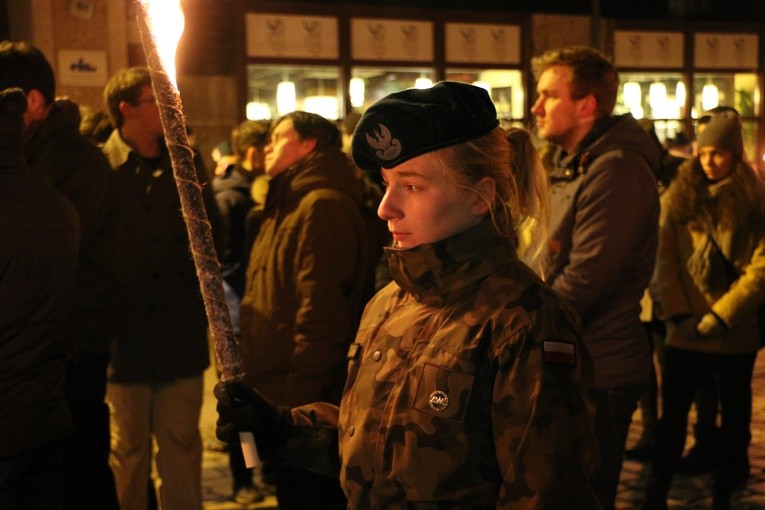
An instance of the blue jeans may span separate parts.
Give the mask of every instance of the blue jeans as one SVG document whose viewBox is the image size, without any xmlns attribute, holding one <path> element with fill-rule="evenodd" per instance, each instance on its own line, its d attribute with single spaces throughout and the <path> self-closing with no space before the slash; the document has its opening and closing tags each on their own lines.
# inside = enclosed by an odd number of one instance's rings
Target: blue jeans
<svg viewBox="0 0 765 510">
<path fill-rule="evenodd" d="M 639 398 L 646 389 L 646 384 L 624 387 L 595 389 L 589 391 L 589 395 L 596 405 L 596 414 L 594 420 L 595 435 L 600 449 L 601 463 L 591 481 L 591 485 L 602 505 L 604 510 L 610 510 L 614 508 L 617 489 L 622 466 L 625 444 L 630 424 Z"/>
</svg>

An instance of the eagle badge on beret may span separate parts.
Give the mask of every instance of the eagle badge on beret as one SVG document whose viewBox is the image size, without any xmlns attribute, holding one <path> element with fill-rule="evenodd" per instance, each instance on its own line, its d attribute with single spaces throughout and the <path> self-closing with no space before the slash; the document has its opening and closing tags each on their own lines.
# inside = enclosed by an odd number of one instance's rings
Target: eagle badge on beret
<svg viewBox="0 0 765 510">
<path fill-rule="evenodd" d="M 401 144 L 399 140 L 392 137 L 389 129 L 384 124 L 378 124 L 379 130 L 373 131 L 374 137 L 367 133 L 366 134 L 366 139 L 370 146 L 375 149 L 375 155 L 380 159 L 384 161 L 394 160 L 401 153 Z"/>
</svg>

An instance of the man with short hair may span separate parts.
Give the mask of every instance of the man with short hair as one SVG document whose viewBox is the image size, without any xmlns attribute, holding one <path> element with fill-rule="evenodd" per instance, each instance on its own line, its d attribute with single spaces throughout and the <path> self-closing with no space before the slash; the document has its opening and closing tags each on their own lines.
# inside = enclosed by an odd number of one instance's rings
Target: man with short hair
<svg viewBox="0 0 765 510">
<path fill-rule="evenodd" d="M 345 380 L 347 350 L 354 337 L 363 306 L 367 279 L 371 277 L 367 235 L 361 215 L 361 188 L 341 147 L 341 134 L 333 123 L 314 113 L 293 112 L 277 120 L 272 127 L 269 144 L 265 147 L 265 169 L 270 178 L 262 225 L 251 252 L 247 275 L 247 285 L 241 305 L 241 338 L 244 368 L 249 381 L 274 403 L 293 407 L 317 401 L 338 404 Z M 278 459 L 271 462 L 280 510 L 313 508 L 344 509 L 348 505 L 338 480 L 278 463 Z"/>
<path fill-rule="evenodd" d="M 79 245 L 78 270 L 72 320 L 68 328 L 70 346 L 65 391 L 75 430 L 66 442 L 64 451 L 63 508 L 78 509 L 91 506 L 109 510 L 118 508 L 113 476 L 108 464 L 109 452 L 109 413 L 104 400 L 106 389 L 106 374 L 110 356 L 110 341 L 114 326 L 114 310 L 116 239 L 116 199 L 112 173 L 104 155 L 93 143 L 79 132 L 80 114 L 78 106 L 69 100 L 55 98 L 55 79 L 52 67 L 40 50 L 26 42 L 0 41 L 0 89 L 15 86 L 23 89 L 27 99 L 27 108 L 24 114 L 25 133 L 23 152 L 27 164 L 65 196 L 76 207 L 81 227 Z"/>
<path fill-rule="evenodd" d="M 27 98 L 24 89 L 0 87 L 0 239 L 0 334 L 0 508 L 32 510 L 60 509 L 64 498 L 63 471 L 78 468 L 64 464 L 63 444 L 73 429 L 64 391 L 68 350 L 68 326 L 75 294 L 79 237 L 77 212 L 70 202 L 49 183 L 28 168 L 21 154 Z M 87 487 L 81 486 L 74 489 L 85 492 Z"/>
<path fill-rule="evenodd" d="M 146 483 L 154 451 L 155 484 L 161 508 L 200 510 L 202 505 L 201 476 L 202 448 L 199 423 L 202 402 L 203 374 L 210 361 L 205 310 L 189 245 L 189 240 L 149 72 L 144 66 L 122 69 L 111 77 L 104 90 L 104 99 L 115 128 L 102 148 L 112 166 L 117 185 L 120 218 L 118 233 L 120 239 L 118 291 L 119 310 L 107 394 L 112 420 L 112 464 L 122 510 L 145 510 L 147 503 Z M 215 234 L 219 223 L 216 203 L 201 158 L 196 153 L 194 161 L 208 216 Z"/>
<path fill-rule="evenodd" d="M 649 344 L 640 321 L 640 300 L 652 276 L 658 240 L 659 200 L 653 170 L 658 170 L 660 150 L 631 115 L 613 116 L 619 82 L 615 68 L 598 51 L 584 47 L 571 47 L 551 51 L 533 59 L 532 64 L 537 80 L 538 98 L 532 108 L 539 136 L 556 146 L 550 178 L 551 200 L 551 218 L 546 280 L 565 302 L 579 314 L 585 341 L 595 360 L 595 381 L 590 393 L 596 404 L 595 429 L 601 453 L 601 465 L 591 482 L 605 510 L 613 509 L 628 429 L 637 400 L 648 386 L 651 363 Z"/>
<path fill-rule="evenodd" d="M 233 160 L 229 159 L 227 164 L 221 165 L 219 161 L 212 183 L 221 216 L 225 241 L 220 258 L 224 289 L 234 334 L 239 336 L 239 312 L 241 299 L 244 292 L 246 267 L 253 236 L 248 230 L 258 228 L 251 224 L 259 222 L 253 218 L 262 213 L 262 204 L 254 213 L 255 203 L 252 194 L 253 183 L 266 178 L 264 164 L 264 149 L 268 141 L 269 131 L 269 121 L 249 120 L 241 123 L 232 130 L 230 143 L 233 153 Z M 261 477 L 260 473 L 255 473 L 253 468 L 247 469 L 240 445 L 235 445 L 229 449 L 229 459 L 232 476 L 234 500 L 241 504 L 249 504 L 263 499 Z M 253 481 L 253 474 L 257 480 L 257 486 Z"/>
</svg>

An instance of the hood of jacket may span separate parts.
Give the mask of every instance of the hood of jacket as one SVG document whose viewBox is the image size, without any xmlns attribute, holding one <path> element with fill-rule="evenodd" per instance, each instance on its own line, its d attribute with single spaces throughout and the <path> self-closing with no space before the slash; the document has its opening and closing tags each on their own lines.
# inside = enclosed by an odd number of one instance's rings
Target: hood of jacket
<svg viewBox="0 0 765 510">
<path fill-rule="evenodd" d="M 216 193 L 220 193 L 228 191 L 239 191 L 248 196 L 250 195 L 250 189 L 254 180 L 254 176 L 249 172 L 237 165 L 230 165 L 222 175 L 215 176 L 212 180 L 213 189 Z"/>
<path fill-rule="evenodd" d="M 349 196 L 354 202 L 360 206 L 362 202 L 362 188 L 349 163 L 346 156 L 340 149 L 330 148 L 326 148 L 313 151 L 284 172 L 273 177 L 269 182 L 269 191 L 266 199 L 265 210 L 267 215 L 274 208 L 288 208 L 310 192 L 319 189 L 332 189 Z"/>
<path fill-rule="evenodd" d="M 579 143 L 573 153 L 569 154 L 559 147 L 554 155 L 555 167 L 550 174 L 552 178 L 560 177 L 565 178 L 578 173 L 585 173 L 590 164 L 600 155 L 615 150 L 630 151 L 641 155 L 648 165 L 654 175 L 659 175 L 661 171 L 661 148 L 639 125 L 630 113 L 618 116 L 610 116 L 599 119 L 588 133 Z"/>
<path fill-rule="evenodd" d="M 58 136 L 63 131 L 72 131 L 79 132 L 80 115 L 78 105 L 68 100 L 64 99 L 55 101 L 51 106 L 50 112 L 46 118 L 29 126 L 26 130 L 24 144 L 26 154 L 34 154 L 38 147 L 46 145 L 52 139 Z"/>
</svg>

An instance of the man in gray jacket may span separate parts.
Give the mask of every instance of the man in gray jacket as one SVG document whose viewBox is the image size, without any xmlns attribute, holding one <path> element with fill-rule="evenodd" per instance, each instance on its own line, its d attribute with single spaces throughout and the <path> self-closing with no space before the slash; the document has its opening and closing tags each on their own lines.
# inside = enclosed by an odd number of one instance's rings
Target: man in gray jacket
<svg viewBox="0 0 765 510">
<path fill-rule="evenodd" d="M 648 384 L 651 365 L 649 343 L 639 319 L 640 300 L 653 272 L 658 238 L 659 200 L 653 171 L 660 163 L 659 149 L 631 115 L 613 116 L 619 82 L 615 68 L 597 51 L 583 46 L 548 51 L 531 62 L 536 76 L 538 98 L 532 107 L 540 137 L 556 145 L 550 170 L 551 218 L 546 275 L 546 280 L 581 319 L 583 336 L 595 360 L 595 382 L 590 394 L 596 404 L 595 430 L 601 452 L 601 465 L 592 480 L 593 487 L 605 510 L 613 508 L 627 432 L 637 400 Z"/>
</svg>

